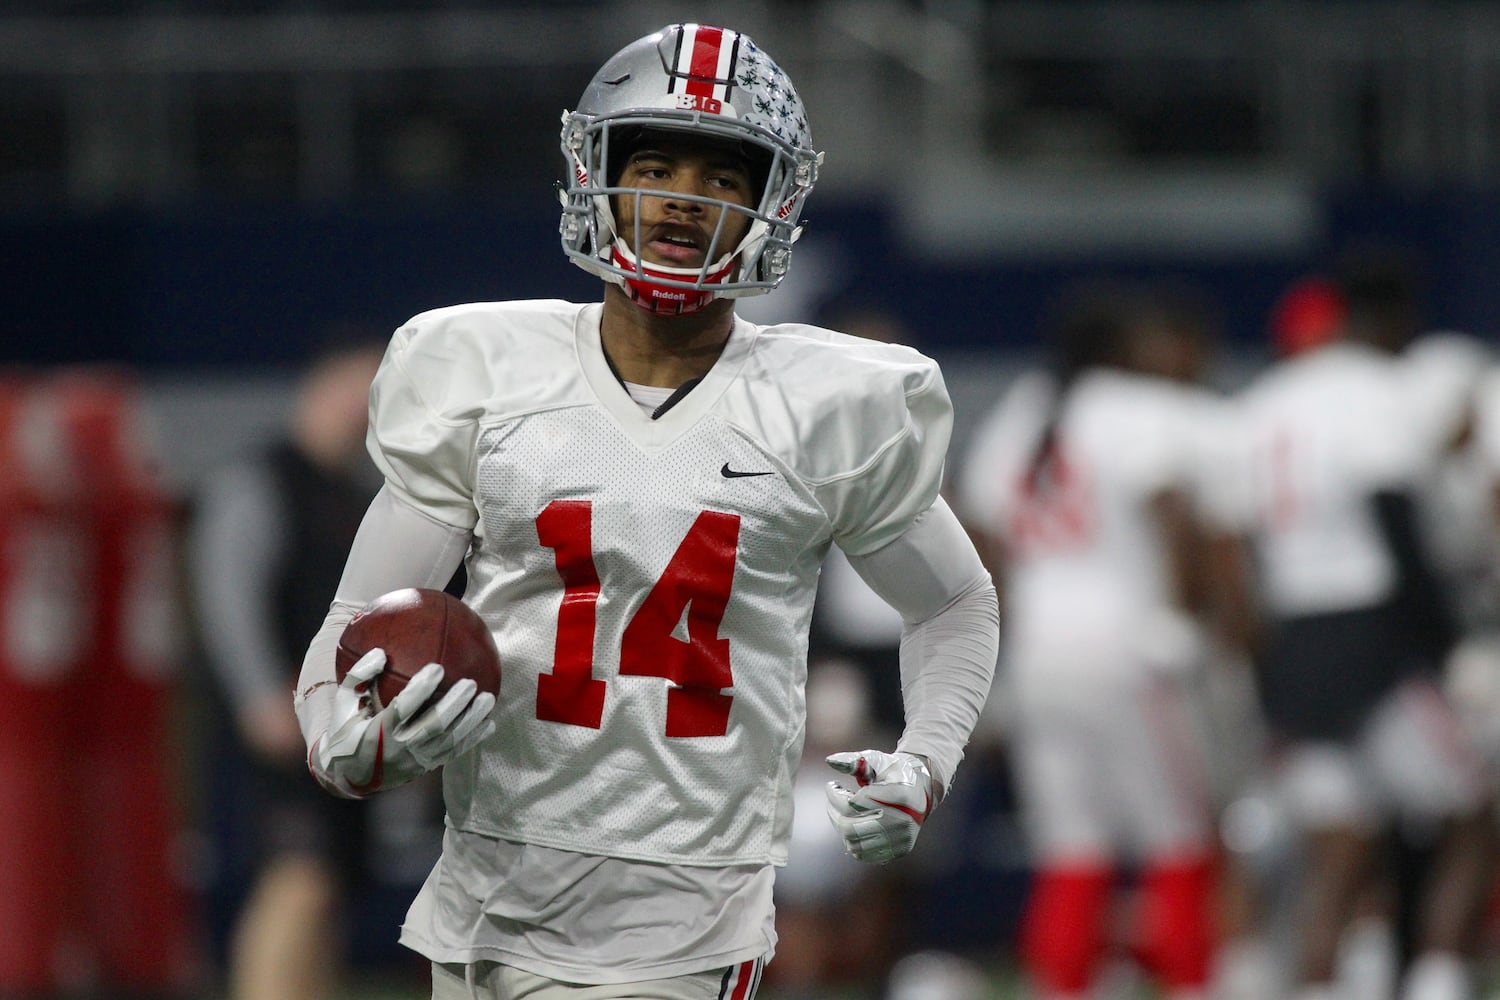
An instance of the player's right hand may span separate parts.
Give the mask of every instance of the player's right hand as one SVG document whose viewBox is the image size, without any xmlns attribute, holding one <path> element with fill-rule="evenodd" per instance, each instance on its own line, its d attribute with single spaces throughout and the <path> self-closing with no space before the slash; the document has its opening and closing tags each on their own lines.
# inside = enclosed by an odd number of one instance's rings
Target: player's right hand
<svg viewBox="0 0 1500 1000">
<path fill-rule="evenodd" d="M 307 762 L 314 777 L 330 792 L 341 797 L 359 799 L 408 782 L 474 748 L 494 731 L 495 723 L 490 717 L 496 696 L 479 692 L 473 679 L 459 680 L 434 706 L 422 708 L 444 678 L 441 664 L 429 664 L 417 672 L 397 696 L 378 713 L 373 711 L 369 688 L 387 663 L 383 650 L 371 649 L 353 665 L 335 691 L 332 718 L 328 729 L 312 743 Z"/>
</svg>

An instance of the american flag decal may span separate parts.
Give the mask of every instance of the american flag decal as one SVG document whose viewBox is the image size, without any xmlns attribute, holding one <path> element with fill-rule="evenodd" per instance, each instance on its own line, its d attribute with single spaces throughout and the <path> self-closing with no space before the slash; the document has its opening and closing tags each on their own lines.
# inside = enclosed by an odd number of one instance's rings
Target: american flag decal
<svg viewBox="0 0 1500 1000">
<path fill-rule="evenodd" d="M 686 24 L 678 32 L 669 75 L 669 93 L 682 93 L 695 107 L 728 101 L 733 84 L 741 37 L 739 32 L 704 25 Z"/>
</svg>

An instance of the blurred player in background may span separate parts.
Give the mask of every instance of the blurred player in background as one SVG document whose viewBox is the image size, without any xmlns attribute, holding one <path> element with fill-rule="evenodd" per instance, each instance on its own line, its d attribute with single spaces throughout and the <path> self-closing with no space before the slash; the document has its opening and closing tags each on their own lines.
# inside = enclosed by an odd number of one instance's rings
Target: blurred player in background
<svg viewBox="0 0 1500 1000">
<path fill-rule="evenodd" d="M 1036 871 L 1021 934 L 1021 959 L 1039 997 L 1054 1000 L 1089 997 L 1110 957 L 1112 914 L 1123 875 L 1138 874 L 1138 913 L 1133 934 L 1141 961 L 1169 998 L 1202 998 L 1209 983 L 1213 945 L 1215 839 L 1209 769 L 1193 692 L 1195 674 L 1205 669 L 1210 634 L 1230 621 L 1221 602 L 1235 590 L 1242 634 L 1248 615 L 1244 579 L 1217 581 L 1209 518 L 1215 429 L 1224 423 L 1214 397 L 1189 383 L 1201 374 L 1205 346 L 1200 328 L 1142 289 L 1088 289 L 1067 303 L 1052 332 L 1055 366 L 1051 374 L 1022 376 L 981 428 L 958 473 L 959 505 L 978 536 L 1003 593 L 1004 660 L 1020 803 Z"/>
<path fill-rule="evenodd" d="M 209 476 L 196 499 L 189 554 L 198 632 L 214 677 L 234 720 L 232 745 L 248 767 L 253 822 L 251 888 L 235 919 L 228 955 L 228 987 L 231 1000 L 316 1000 L 334 995 L 343 947 L 339 905 L 365 883 L 364 860 L 367 807 L 327 797 L 307 776 L 303 740 L 287 707 L 299 654 L 322 621 L 317 605 L 337 582 L 347 550 L 379 481 L 364 452 L 369 390 L 384 344 L 351 331 L 338 333 L 300 379 L 284 437 Z"/>
<path fill-rule="evenodd" d="M 1320 347 L 1339 336 L 1348 315 L 1342 294 L 1333 279 L 1320 274 L 1312 274 L 1298 279 L 1286 288 L 1274 304 L 1267 323 L 1267 329 L 1275 357 L 1285 359 Z"/>
<path fill-rule="evenodd" d="M 1252 744 L 1233 744 L 1223 756 L 1238 768 L 1224 788 L 1220 822 L 1223 845 L 1222 868 L 1224 893 L 1214 996 L 1219 1000 L 1270 1000 L 1286 995 L 1287 959 L 1292 888 L 1300 879 L 1298 855 L 1269 770 L 1266 727 L 1260 708 L 1260 694 L 1253 670 L 1245 671 L 1243 695 L 1255 729 Z M 1274 359 L 1282 360 L 1322 346 L 1338 336 L 1346 319 L 1343 298 L 1334 281 L 1321 273 L 1300 276 L 1285 287 L 1267 316 L 1265 331 Z M 1346 933 L 1344 965 L 1362 967 L 1359 979 L 1366 983 L 1389 978 L 1390 945 L 1384 912 L 1370 935 Z M 1250 489 L 1241 476 L 1230 475 L 1221 496 L 1238 496 L 1242 505 Z M 1260 652 L 1260 636 L 1244 650 L 1253 657 Z M 1364 947 L 1366 937 L 1373 937 L 1373 947 Z M 1248 560 L 1244 572 L 1254 575 Z"/>
<path fill-rule="evenodd" d="M 1472 337 L 1450 334 L 1422 336 L 1409 351 L 1415 361 L 1447 373 L 1431 380 L 1433 391 L 1445 391 L 1468 404 L 1451 449 L 1427 521 L 1438 537 L 1439 570 L 1456 576 L 1462 637 L 1449 663 L 1446 680 L 1451 696 L 1492 772 L 1500 777 L 1500 374 L 1491 345 Z M 1453 531 L 1454 520 L 1464 529 Z"/>
<path fill-rule="evenodd" d="M 747 37 L 730 29 L 677 24 L 628 45 L 603 66 L 565 121 L 564 252 L 605 281 L 603 303 L 524 301 L 464 305 L 420 314 L 395 334 L 372 390 L 370 452 L 386 478 L 358 533 L 327 619 L 308 650 L 295 702 L 312 771 L 331 793 L 362 798 L 442 766 L 448 822 L 442 857 L 411 907 L 400 939 L 432 960 L 433 998 L 749 998 L 774 947 L 773 871 L 787 859 L 794 778 L 804 739 L 805 655 L 818 570 L 833 544 L 902 616 L 905 725 L 894 749 L 832 753 L 828 762 L 860 786 L 826 785 L 826 807 L 850 855 L 877 864 L 906 854 L 953 777 L 989 686 L 997 643 L 995 591 L 972 545 L 938 493 L 952 416 L 938 366 L 915 351 L 802 325 L 755 326 L 734 316 L 734 297 L 770 290 L 786 271 L 818 164 L 801 102 L 784 72 Z M 443 582 L 464 561 L 470 602 L 494 629 L 504 666 L 499 700 L 465 680 L 420 714 L 443 669 L 429 664 L 378 714 L 362 693 L 384 665 L 377 649 L 336 679 L 333 647 L 355 610 L 384 591 Z"/>
<path fill-rule="evenodd" d="M 1306 868 L 1301 883 L 1295 977 L 1305 1000 L 1342 996 L 1336 981 L 1340 944 L 1376 878 L 1381 841 L 1396 821 L 1444 824 L 1444 844 L 1425 871 L 1412 949 L 1421 954 L 1405 979 L 1407 1000 L 1472 997 L 1469 963 L 1479 908 L 1489 889 L 1492 830 L 1488 799 L 1478 762 L 1435 681 L 1456 636 L 1454 620 L 1420 529 L 1416 498 L 1437 457 L 1430 409 L 1397 356 L 1416 328 L 1415 293 L 1409 274 L 1391 260 L 1363 256 L 1346 259 L 1336 278 L 1346 315 L 1335 339 L 1291 355 L 1261 375 L 1243 394 L 1253 529 L 1263 600 L 1272 625 L 1261 665 L 1263 704 L 1278 747 L 1277 778 L 1282 798 L 1305 842 Z"/>
<path fill-rule="evenodd" d="M 1426 330 L 1415 337 L 1403 353 L 1406 382 L 1433 463 L 1414 493 L 1421 535 L 1443 594 L 1452 610 L 1455 637 L 1435 677 L 1457 716 L 1465 738 L 1481 762 L 1491 800 L 1500 771 L 1500 704 L 1493 692 L 1500 677 L 1500 535 L 1495 498 L 1496 468 L 1486 459 L 1484 442 L 1496 430 L 1486 417 L 1485 395 L 1493 390 L 1494 356 L 1491 346 L 1473 335 L 1447 330 Z M 1405 883 L 1398 926 L 1402 960 L 1417 958 L 1435 920 L 1425 887 L 1455 853 L 1453 840 L 1472 845 L 1460 855 L 1470 860 L 1475 880 L 1491 878 L 1499 847 L 1492 823 L 1476 820 L 1468 838 L 1441 823 L 1406 821 L 1397 830 Z M 1480 920 L 1491 895 L 1478 885 L 1442 905 L 1470 923 Z M 1479 954 L 1476 928 L 1463 931 L 1470 956 Z M 1456 885 L 1461 874 L 1439 879 L 1439 884 Z"/>
<path fill-rule="evenodd" d="M 1500 478 L 1500 453 L 1493 453 L 1500 440 L 1500 387 L 1492 346 L 1474 336 L 1451 331 L 1429 331 L 1417 336 L 1404 353 L 1412 398 L 1423 402 L 1430 419 L 1429 438 L 1437 449 L 1435 470 L 1418 494 L 1421 525 L 1445 592 L 1451 596 L 1459 636 L 1444 678 L 1457 705 L 1486 757 L 1500 761 L 1500 702 L 1487 692 L 1500 678 L 1500 510 L 1495 487 Z"/>
</svg>

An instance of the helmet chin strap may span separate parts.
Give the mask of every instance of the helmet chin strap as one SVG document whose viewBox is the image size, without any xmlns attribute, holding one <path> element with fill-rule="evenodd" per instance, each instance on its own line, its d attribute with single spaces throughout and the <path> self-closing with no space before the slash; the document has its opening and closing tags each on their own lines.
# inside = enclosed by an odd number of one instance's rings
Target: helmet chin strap
<svg viewBox="0 0 1500 1000">
<path fill-rule="evenodd" d="M 655 315 L 676 316 L 697 313 L 716 297 L 717 291 L 711 288 L 686 288 L 663 284 L 661 280 L 710 285 L 722 284 L 734 272 L 737 250 L 727 254 L 710 268 L 684 268 L 650 264 L 638 260 L 623 241 L 617 238 L 611 246 L 612 263 L 624 273 L 621 282 L 630 298 L 641 308 Z"/>
</svg>

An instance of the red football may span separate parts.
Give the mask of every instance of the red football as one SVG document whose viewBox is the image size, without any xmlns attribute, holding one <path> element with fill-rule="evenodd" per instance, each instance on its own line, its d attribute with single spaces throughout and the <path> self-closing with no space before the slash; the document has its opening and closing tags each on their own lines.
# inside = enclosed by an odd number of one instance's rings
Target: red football
<svg viewBox="0 0 1500 1000">
<path fill-rule="evenodd" d="M 373 694 L 376 711 L 389 703 L 421 668 L 434 661 L 443 665 L 446 676 L 431 699 L 437 699 L 461 678 L 474 678 L 480 690 L 498 695 L 501 680 L 500 657 L 492 635 L 482 618 L 461 600 L 437 589 L 407 588 L 380 595 L 358 612 L 342 632 L 336 652 L 336 673 L 339 681 L 363 654 L 376 647 L 383 649 L 388 661 L 378 676 Z"/>
</svg>

